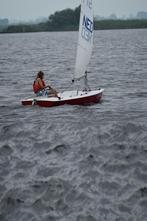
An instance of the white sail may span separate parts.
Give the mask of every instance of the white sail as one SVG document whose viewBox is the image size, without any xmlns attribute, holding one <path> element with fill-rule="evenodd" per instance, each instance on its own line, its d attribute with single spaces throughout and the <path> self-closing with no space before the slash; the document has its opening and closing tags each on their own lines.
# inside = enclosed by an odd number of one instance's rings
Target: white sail
<svg viewBox="0 0 147 221">
<path fill-rule="evenodd" d="M 75 72 L 74 77 L 76 79 L 78 79 L 84 76 L 87 69 L 87 67 L 89 63 L 92 51 L 93 41 L 93 1 L 91 0 L 81 0 L 81 12 L 80 17 L 79 32 L 79 36 L 77 52 L 75 68 Z"/>
</svg>

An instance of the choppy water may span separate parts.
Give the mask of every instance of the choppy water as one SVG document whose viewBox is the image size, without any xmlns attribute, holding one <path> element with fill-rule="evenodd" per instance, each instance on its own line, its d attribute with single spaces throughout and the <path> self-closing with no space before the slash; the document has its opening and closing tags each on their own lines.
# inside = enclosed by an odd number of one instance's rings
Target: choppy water
<svg viewBox="0 0 147 221">
<path fill-rule="evenodd" d="M 36 72 L 41 69 L 46 72 L 46 81 L 61 91 L 69 88 L 74 66 L 76 50 L 77 32 L 17 34 L 0 35 L 0 221 L 128 221 L 146 221 L 147 215 L 147 30 L 117 30 L 115 31 L 96 31 L 95 36 L 94 48 L 90 66 L 89 82 L 92 88 L 104 87 L 105 91 L 102 103 L 91 106 L 65 106 L 49 108 L 31 107 L 23 107 L 20 103 L 20 99 L 32 95 L 31 86 Z"/>
</svg>

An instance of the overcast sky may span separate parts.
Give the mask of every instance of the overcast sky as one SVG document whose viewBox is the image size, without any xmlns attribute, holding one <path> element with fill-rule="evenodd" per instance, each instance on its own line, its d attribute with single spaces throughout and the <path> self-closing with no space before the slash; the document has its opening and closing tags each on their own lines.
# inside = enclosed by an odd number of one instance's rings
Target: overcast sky
<svg viewBox="0 0 147 221">
<path fill-rule="evenodd" d="M 77 7 L 80 3 L 80 0 L 0 0 L 0 18 L 7 18 L 11 20 L 28 20 L 35 19 L 39 17 L 47 17 L 51 14 L 58 10 L 61 10 L 67 8 L 73 8 Z M 135 15 L 139 11 L 147 11 L 147 0 L 93 0 L 94 6 L 94 14 L 97 15 L 104 16 L 108 16 L 113 13 L 114 13 L 119 17 L 125 16 L 129 16 L 131 14 Z"/>
</svg>

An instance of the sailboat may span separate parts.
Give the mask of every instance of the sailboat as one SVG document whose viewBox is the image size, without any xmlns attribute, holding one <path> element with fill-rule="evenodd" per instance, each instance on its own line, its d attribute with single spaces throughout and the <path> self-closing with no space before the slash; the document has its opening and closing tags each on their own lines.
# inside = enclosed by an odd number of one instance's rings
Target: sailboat
<svg viewBox="0 0 147 221">
<path fill-rule="evenodd" d="M 60 99 L 56 97 L 38 96 L 31 98 L 29 98 L 22 100 L 22 104 L 25 105 L 37 105 L 45 107 L 49 107 L 67 104 L 74 105 L 88 105 L 93 103 L 97 103 L 101 100 L 104 89 L 98 88 L 100 89 L 92 90 L 90 89 L 87 82 L 87 74 L 88 74 L 87 70 L 89 62 L 91 57 L 93 44 L 93 32 L 94 32 L 93 28 L 94 24 L 93 17 L 93 1 L 91 0 L 81 0 L 80 22 L 79 25 L 79 34 L 77 52 L 76 60 L 75 65 L 75 69 L 74 76 L 72 80 L 73 84 L 77 84 L 75 82 L 83 80 L 84 84 L 84 89 L 78 90 L 80 89 L 76 89 L 71 91 L 66 91 L 59 93 L 58 92 L 58 97 L 60 97 Z"/>
</svg>

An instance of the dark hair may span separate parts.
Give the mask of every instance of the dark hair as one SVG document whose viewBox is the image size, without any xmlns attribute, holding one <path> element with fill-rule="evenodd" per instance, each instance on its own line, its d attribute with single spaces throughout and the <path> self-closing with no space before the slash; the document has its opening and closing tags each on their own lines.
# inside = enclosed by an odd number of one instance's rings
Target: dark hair
<svg viewBox="0 0 147 221">
<path fill-rule="evenodd" d="M 43 79 L 44 73 L 41 71 L 39 71 L 37 75 L 37 78 Z"/>
</svg>

